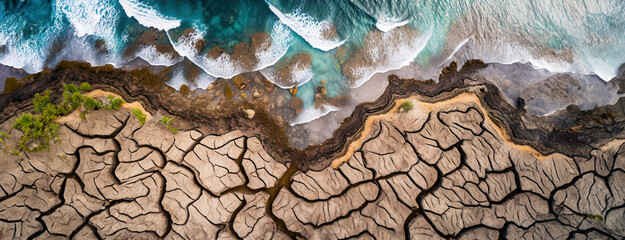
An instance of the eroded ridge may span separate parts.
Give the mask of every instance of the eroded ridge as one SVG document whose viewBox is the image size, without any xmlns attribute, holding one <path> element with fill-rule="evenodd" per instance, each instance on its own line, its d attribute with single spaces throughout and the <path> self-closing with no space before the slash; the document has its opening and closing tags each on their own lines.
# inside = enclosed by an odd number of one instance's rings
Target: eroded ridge
<svg viewBox="0 0 625 240">
<path fill-rule="evenodd" d="M 625 143 L 615 141 L 584 156 L 569 156 L 564 153 L 541 156 L 506 141 L 476 101 L 450 101 L 443 104 L 415 103 L 415 109 L 374 120 L 362 143 L 347 161 L 335 168 L 329 166 L 321 170 L 298 171 L 292 164 L 277 161 L 268 154 L 258 138 L 236 131 L 220 136 L 204 134 L 197 130 L 181 131 L 175 134 L 152 120 L 142 126 L 127 110 L 93 112 L 85 120 L 67 123 L 60 128 L 61 142 L 52 145 L 49 153 L 23 153 L 21 159 L 1 152 L 0 176 L 0 238 L 29 238 L 126 239 L 130 238 L 201 239 L 231 238 L 254 239 L 344 239 L 348 238 L 389 239 L 407 238 L 514 239 L 534 238 L 619 239 L 625 237 Z M 12 130 L 10 138 L 18 140 L 20 133 Z"/>
</svg>

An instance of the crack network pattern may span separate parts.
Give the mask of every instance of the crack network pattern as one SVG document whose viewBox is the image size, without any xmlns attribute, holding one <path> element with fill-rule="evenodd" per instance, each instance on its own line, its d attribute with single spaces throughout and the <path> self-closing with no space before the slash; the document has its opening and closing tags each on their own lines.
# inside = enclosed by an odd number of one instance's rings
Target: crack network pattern
<svg viewBox="0 0 625 240">
<path fill-rule="evenodd" d="M 348 161 L 336 168 L 328 167 L 319 171 L 300 171 L 290 164 L 276 161 L 265 150 L 258 138 L 236 131 L 220 136 L 203 134 L 196 129 L 173 134 L 157 123 L 149 122 L 142 126 L 127 110 L 93 112 L 86 120 L 66 123 L 60 130 L 61 142 L 53 145 L 48 153 L 24 153 L 21 159 L 1 153 L 0 178 L 0 238 L 31 239 L 126 239 L 130 238 L 165 239 L 283 239 L 295 238 L 316 239 L 442 239 L 447 238 L 470 239 L 568 239 L 622 239 L 625 235 L 625 144 L 616 142 L 594 150 L 587 156 L 569 156 L 563 152 L 540 157 L 511 145 L 501 137 L 477 103 L 465 102 L 426 108 L 419 105 L 412 110 L 375 121 L 362 144 Z M 19 133 L 12 131 L 11 139 L 19 139 Z"/>
</svg>

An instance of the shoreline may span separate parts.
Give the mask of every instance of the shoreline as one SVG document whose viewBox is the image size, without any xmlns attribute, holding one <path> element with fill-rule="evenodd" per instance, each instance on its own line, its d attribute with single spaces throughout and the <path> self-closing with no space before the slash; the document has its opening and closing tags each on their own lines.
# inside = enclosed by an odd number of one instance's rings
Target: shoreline
<svg viewBox="0 0 625 240">
<path fill-rule="evenodd" d="M 320 169 L 331 164 L 333 160 L 342 156 L 361 135 L 366 122 L 385 114 L 395 107 L 398 100 L 412 97 L 431 103 L 446 101 L 477 88 L 485 89 L 476 96 L 484 110 L 495 125 L 508 135 L 513 144 L 530 146 L 543 155 L 559 152 L 567 153 L 571 156 L 588 154 L 592 150 L 625 135 L 618 127 L 625 126 L 625 113 L 617 109 L 625 104 L 625 100 L 619 100 L 615 105 L 599 107 L 588 111 L 581 111 L 573 106 L 549 116 L 541 117 L 532 116 L 509 105 L 497 87 L 479 75 L 479 70 L 487 66 L 479 60 L 467 62 L 459 71 L 450 66 L 444 69 L 438 83 L 400 78 L 394 75 L 389 76 L 389 85 L 381 96 L 374 101 L 358 104 L 347 119 L 341 123 L 330 139 L 321 144 L 309 146 L 303 149 L 297 149 L 290 144 L 285 124 L 271 114 L 262 106 L 255 106 L 247 102 L 227 102 L 218 109 L 210 109 L 201 95 L 183 95 L 167 87 L 161 82 L 153 86 L 126 71 L 101 67 L 91 67 L 78 63 L 62 65 L 56 69 L 43 72 L 31 77 L 23 86 L 11 93 L 0 95 L 0 104 L 7 107 L 0 111 L 0 120 L 5 121 L 21 112 L 29 110 L 28 101 L 36 93 L 51 89 L 61 89 L 61 83 L 77 83 L 83 81 L 89 82 L 95 89 L 115 93 L 130 102 L 138 101 L 144 104 L 146 111 L 152 114 L 162 112 L 183 120 L 184 129 L 202 129 L 205 133 L 220 134 L 234 130 L 239 130 L 259 136 L 271 156 L 282 161 L 292 161 L 301 169 Z M 608 111 L 614 112 L 610 123 L 598 122 L 592 119 Z M 248 119 L 243 109 L 252 109 L 256 114 L 254 118 Z M 149 78 L 159 76 L 150 75 L 144 77 Z"/>
</svg>

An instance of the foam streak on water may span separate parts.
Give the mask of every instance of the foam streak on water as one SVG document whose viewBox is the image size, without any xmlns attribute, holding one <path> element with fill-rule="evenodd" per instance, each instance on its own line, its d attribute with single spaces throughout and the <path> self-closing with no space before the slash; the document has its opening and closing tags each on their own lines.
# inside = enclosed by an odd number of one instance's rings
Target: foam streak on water
<svg viewBox="0 0 625 240">
<path fill-rule="evenodd" d="M 325 105 L 320 106 L 322 107 L 316 108 L 312 107 L 305 109 L 304 110 L 295 120 L 290 123 L 290 126 L 293 126 L 301 124 L 307 123 L 320 118 L 332 112 L 337 111 L 340 109 L 338 108 L 333 106 Z"/>
<path fill-rule="evenodd" d="M 372 77 L 374 74 L 402 68 L 412 62 L 426 46 L 432 35 L 431 29 L 420 36 L 412 36 L 409 31 L 403 31 L 403 29 L 397 28 L 389 32 L 370 35 L 365 43 L 365 48 L 360 56 L 364 59 L 365 64 L 361 66 L 352 66 L 350 70 L 352 79 L 353 79 L 351 86 L 353 88 L 359 87 Z"/>
<path fill-rule="evenodd" d="M 142 47 L 138 52 L 137 50 L 136 56 L 145 60 L 151 65 L 160 66 L 170 66 L 175 64 L 183 60 L 181 57 L 175 57 L 170 53 L 159 53 L 154 45 L 150 45 L 152 46 L 148 46 Z"/>
<path fill-rule="evenodd" d="M 268 2 L 267 3 L 270 9 L 280 20 L 282 22 L 304 39 L 313 47 L 323 51 L 328 51 L 336 48 L 344 44 L 346 40 L 330 39 L 326 39 L 324 36 L 324 32 L 329 31 L 332 27 L 329 21 L 318 21 L 306 13 L 302 13 L 299 9 L 291 13 L 284 14 L 277 8 Z"/>
<path fill-rule="evenodd" d="M 123 8 L 125 12 L 128 17 L 134 17 L 138 22 L 144 26 L 149 27 L 153 27 L 160 30 L 168 30 L 179 27 L 181 23 L 180 20 L 171 18 L 163 15 L 155 9 L 136 0 L 119 0 L 119 2 Z"/>
<path fill-rule="evenodd" d="M 272 30 L 271 39 L 271 46 L 264 51 L 260 51 L 255 54 L 258 60 L 256 70 L 264 69 L 275 64 L 286 54 L 291 44 L 293 37 L 291 30 L 285 25 L 282 22 L 278 21 L 274 25 Z M 265 42 L 262 48 L 264 50 L 269 43 Z"/>
<path fill-rule="evenodd" d="M 381 31 L 383 32 L 387 32 L 395 28 L 403 26 L 407 24 L 412 20 L 408 19 L 402 20 L 400 19 L 385 18 L 383 19 L 379 19 L 376 23 L 376 28 Z"/>
</svg>

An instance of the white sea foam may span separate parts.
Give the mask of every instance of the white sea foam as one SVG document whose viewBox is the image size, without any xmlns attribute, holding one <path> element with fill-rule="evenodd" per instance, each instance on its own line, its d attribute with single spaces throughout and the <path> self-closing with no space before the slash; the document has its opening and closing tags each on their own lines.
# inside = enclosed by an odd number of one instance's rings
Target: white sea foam
<svg viewBox="0 0 625 240">
<path fill-rule="evenodd" d="M 143 47 L 136 53 L 136 57 L 139 57 L 147 61 L 151 65 L 170 66 L 175 64 L 183 60 L 182 57 L 175 57 L 170 53 L 159 53 L 154 45 L 153 45 Z"/>
<path fill-rule="evenodd" d="M 179 91 L 182 85 L 188 85 L 190 90 L 198 89 L 206 89 L 212 83 L 216 80 L 216 78 L 207 74 L 203 72 L 196 78 L 194 82 L 189 82 L 184 76 L 183 69 L 178 67 L 174 72 L 170 81 L 164 82 L 169 86 Z"/>
<path fill-rule="evenodd" d="M 195 86 L 198 88 L 203 89 L 207 89 L 210 84 L 216 81 L 217 78 L 209 75 L 205 73 L 201 73 L 196 79 L 195 82 Z"/>
<path fill-rule="evenodd" d="M 283 13 L 273 5 L 268 2 L 267 3 L 270 9 L 280 20 L 283 23 L 300 36 L 313 47 L 324 51 L 328 51 L 338 47 L 345 43 L 346 40 L 330 39 L 323 38 L 324 33 L 332 28 L 331 24 L 327 20 L 321 21 L 317 21 L 311 16 L 305 13 L 302 13 L 299 9 L 287 14 Z"/>
<path fill-rule="evenodd" d="M 291 67 L 290 76 L 286 79 L 282 79 L 276 75 L 276 67 L 270 67 L 260 70 L 260 73 L 264 75 L 267 80 L 281 88 L 288 89 L 293 87 L 300 86 L 306 83 L 311 80 L 314 76 L 314 74 L 310 68 L 301 66 L 300 67 L 299 63 Z"/>
<path fill-rule="evenodd" d="M 76 36 L 81 37 L 88 35 L 96 36 L 104 39 L 111 48 L 112 49 L 117 49 L 116 32 L 119 19 L 119 15 L 118 11 L 115 7 L 114 3 L 109 0 L 101 0 L 97 1 L 91 0 L 58 0 L 56 3 L 58 8 L 66 17 L 74 29 Z"/>
<path fill-rule="evenodd" d="M 271 36 L 271 46 L 262 51 L 256 52 L 255 55 L 259 62 L 251 69 L 243 69 L 238 62 L 233 59 L 229 54 L 223 54 L 216 59 L 203 55 L 198 55 L 198 49 L 194 47 L 196 42 L 202 39 L 201 32 L 195 31 L 189 35 L 182 37 L 175 43 L 168 32 L 167 35 L 176 52 L 192 61 L 195 65 L 199 67 L 205 72 L 211 76 L 223 78 L 230 78 L 247 71 L 257 71 L 274 65 L 287 51 L 293 38 L 291 31 L 287 26 L 278 21 L 274 26 Z M 268 42 L 263 44 L 269 44 Z"/>
<path fill-rule="evenodd" d="M 290 126 L 295 126 L 295 125 L 307 123 L 322 117 L 332 112 L 337 111 L 340 109 L 338 108 L 333 106 L 327 105 L 323 105 L 318 108 L 311 107 L 309 108 L 304 109 L 304 111 L 299 115 L 298 115 L 294 121 L 290 123 Z"/>
<path fill-rule="evenodd" d="M 182 85 L 186 84 L 188 86 L 190 85 L 188 81 L 184 78 L 182 70 L 179 69 L 174 72 L 172 77 L 170 81 L 164 83 L 173 88 L 174 88 L 179 91 Z"/>
<path fill-rule="evenodd" d="M 385 33 L 381 33 L 380 38 L 371 38 L 365 44 L 367 48 L 362 56 L 367 63 L 365 66 L 360 66 L 355 69 L 350 69 L 352 73 L 352 82 L 350 87 L 355 88 L 360 86 L 370 79 L 374 74 L 388 71 L 398 69 L 407 65 L 415 59 L 420 52 L 424 49 L 432 35 L 432 29 L 425 33 L 420 37 L 412 36 L 405 36 L 407 31 L 398 28 Z"/>
<path fill-rule="evenodd" d="M 9 27 L 4 24 L 0 27 L 4 28 L 2 33 L 6 48 L 5 53 L 0 58 L 0 64 L 22 69 L 29 73 L 33 73 L 40 72 L 45 67 L 45 63 L 48 57 L 50 48 L 53 42 L 61 33 L 63 28 L 60 10 L 57 7 L 52 9 L 52 17 L 49 23 L 42 28 L 43 30 L 25 39 L 22 30 L 25 26 L 26 20 L 22 18 L 21 14 L 10 15 L 5 23 L 9 25 L 15 24 L 15 27 Z"/>
<path fill-rule="evenodd" d="M 258 62 L 255 70 L 260 70 L 273 65 L 283 57 L 286 53 L 288 49 L 293 38 L 292 33 L 286 25 L 279 21 L 274 24 L 271 35 L 271 46 L 268 48 L 264 47 L 267 45 L 262 46 L 265 51 L 260 51 L 255 53 L 258 60 Z M 269 44 L 268 42 L 263 44 Z"/>
<path fill-rule="evenodd" d="M 136 0 L 119 0 L 119 2 L 123 8 L 125 12 L 128 17 L 133 17 L 142 25 L 148 27 L 153 27 L 160 30 L 168 30 L 179 27 L 181 23 L 181 20 L 175 19 L 164 15 L 159 12 L 151 7 Z"/>
<path fill-rule="evenodd" d="M 207 56 L 195 56 L 192 61 L 199 67 L 206 72 L 211 75 L 216 77 L 227 78 L 231 78 L 243 72 L 242 68 L 238 62 L 233 60 L 229 54 L 223 54 L 215 59 L 211 58 Z"/>
<path fill-rule="evenodd" d="M 174 42 L 167 31 L 167 36 L 175 51 L 182 56 L 187 58 L 206 73 L 212 76 L 222 78 L 231 78 L 243 72 L 243 69 L 239 66 L 238 62 L 234 61 L 228 54 L 223 54 L 215 59 L 205 56 L 198 55 L 198 51 L 194 46 L 195 42 L 194 41 L 197 37 L 201 37 L 198 33 L 194 33 L 191 37 L 183 38 L 178 42 Z"/>
<path fill-rule="evenodd" d="M 440 64 L 439 67 L 441 67 L 446 64 L 449 60 L 451 60 L 454 56 L 460 49 L 461 48 L 469 41 L 469 38 L 466 38 L 457 45 L 447 59 Z"/>
<path fill-rule="evenodd" d="M 377 29 L 383 32 L 387 32 L 398 27 L 400 27 L 410 23 L 411 19 L 399 19 L 391 17 L 385 16 L 384 16 L 377 19 L 376 26 Z"/>
<path fill-rule="evenodd" d="M 18 44 L 9 44 L 6 50 L 6 53 L 0 57 L 0 64 L 1 64 L 24 70 L 29 73 L 35 73 L 43 70 L 46 57 L 42 50 L 37 48 L 37 43 L 32 43 L 35 41 L 26 41 Z"/>
</svg>

